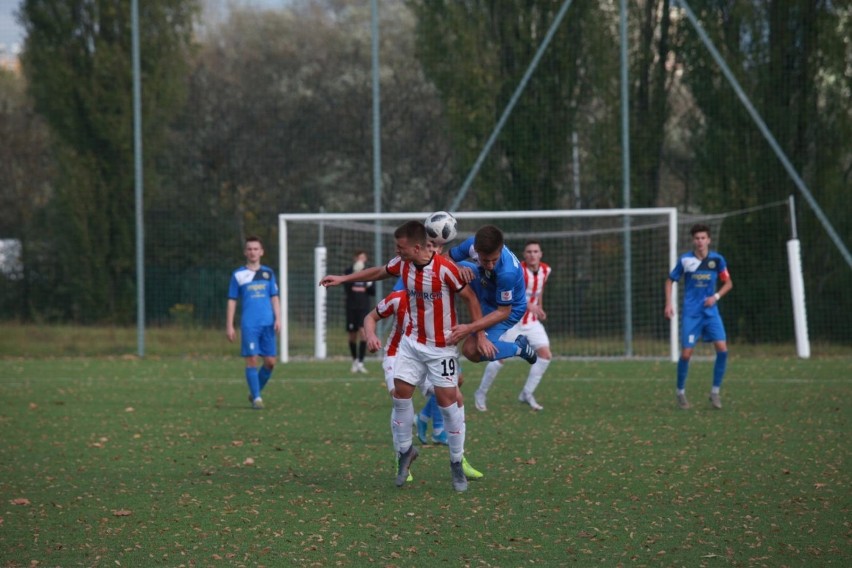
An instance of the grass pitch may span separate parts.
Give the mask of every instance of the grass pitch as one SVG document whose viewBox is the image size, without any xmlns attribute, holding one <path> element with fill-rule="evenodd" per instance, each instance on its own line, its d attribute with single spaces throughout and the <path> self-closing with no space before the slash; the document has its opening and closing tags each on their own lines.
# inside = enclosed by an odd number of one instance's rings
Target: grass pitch
<svg viewBox="0 0 852 568">
<path fill-rule="evenodd" d="M 467 457 L 486 476 L 460 495 L 452 491 L 446 447 L 424 446 L 413 468 L 414 482 L 397 489 L 389 430 L 390 405 L 376 361 L 367 363 L 373 374 L 350 376 L 347 362 L 280 364 L 264 395 L 266 410 L 250 411 L 239 358 L 77 358 L 0 360 L 0 565 L 5 566 L 517 566 L 526 565 L 795 566 L 852 566 L 852 489 L 850 408 L 852 404 L 852 359 L 744 359 L 731 356 L 721 412 L 712 410 L 707 400 L 712 362 L 692 362 L 687 391 L 694 408 L 683 412 L 674 406 L 674 364 L 666 362 L 553 362 L 535 395 L 545 409 L 537 414 L 516 401 L 528 367 L 520 361 L 506 365 L 488 396 L 488 413 L 477 413 L 471 401 L 483 367 L 467 362 Z"/>
</svg>

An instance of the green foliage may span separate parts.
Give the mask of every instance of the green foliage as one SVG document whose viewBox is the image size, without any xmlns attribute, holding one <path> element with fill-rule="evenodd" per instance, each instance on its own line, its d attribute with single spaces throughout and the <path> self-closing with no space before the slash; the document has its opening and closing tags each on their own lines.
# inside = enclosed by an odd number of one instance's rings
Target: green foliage
<svg viewBox="0 0 852 568">
<path fill-rule="evenodd" d="M 21 17 L 27 33 L 22 63 L 35 108 L 46 120 L 54 136 L 55 150 L 61 173 L 55 183 L 56 199 L 52 202 L 48 238 L 52 243 L 58 271 L 51 299 L 69 317 L 82 322 L 100 321 L 131 322 L 134 314 L 134 195 L 132 93 L 130 1 L 74 0 L 67 2 L 28 0 L 21 4 Z M 158 157 L 167 121 L 181 102 L 182 82 L 196 7 L 195 0 L 154 0 L 140 4 L 140 39 L 142 63 L 144 146 L 149 165 Z M 157 176 L 151 175 L 148 182 L 156 183 Z"/>
<path fill-rule="evenodd" d="M 571 130 L 577 131 L 581 115 L 592 107 L 592 93 L 605 97 L 608 90 L 606 72 L 609 67 L 604 57 L 591 64 L 594 48 L 606 48 L 602 28 L 582 25 L 582 21 L 600 16 L 595 8 L 586 3 L 572 8 L 572 15 L 564 20 L 513 111 L 475 182 L 476 208 L 485 210 L 500 209 L 548 209 L 564 206 L 570 172 L 565 165 L 571 153 Z M 449 122 L 462 178 L 467 175 L 514 93 L 557 14 L 559 2 L 431 2 L 410 2 L 418 18 L 417 35 L 419 59 L 428 75 L 440 91 Z"/>
<path fill-rule="evenodd" d="M 368 363 L 373 376 L 351 377 L 347 362 L 279 364 L 265 394 L 266 410 L 250 411 L 239 357 L 212 358 L 0 360 L 0 407 L 5 439 L 0 448 L 0 477 L 4 498 L 0 541 L 5 565 L 96 566 L 198 565 L 475 566 L 565 565 L 784 566 L 847 565 L 852 555 L 848 534 L 849 459 L 850 360 L 731 359 L 720 412 L 704 401 L 712 364 L 694 362 L 689 384 L 694 409 L 680 412 L 674 405 L 674 364 L 646 362 L 553 362 L 536 394 L 546 409 L 536 414 L 515 401 L 528 367 L 522 363 L 508 364 L 490 393 L 487 414 L 467 408 L 466 456 L 486 476 L 460 495 L 451 490 L 446 447 L 424 446 L 413 468 L 414 482 L 398 490 L 393 484 L 394 463 L 388 430 L 390 404 L 376 364 Z M 468 394 L 482 366 L 469 365 Z"/>
<path fill-rule="evenodd" d="M 353 0 L 284 1 L 272 8 L 234 4 L 223 19 L 194 27 L 195 0 L 141 1 L 147 317 L 154 323 L 168 322 L 171 305 L 194 304 L 198 321 L 220 322 L 227 273 L 239 262 L 243 237 L 254 232 L 266 240 L 267 263 L 277 259 L 276 212 L 364 211 L 373 209 L 371 44 L 369 6 Z M 136 315 L 129 0 L 26 0 L 20 4 L 26 35 L 22 77 L 0 72 L 0 161 L 0 236 L 23 239 L 24 279 L 0 282 L 2 315 L 32 321 L 130 322 Z M 443 208 L 452 202 L 563 2 L 525 0 L 445 2 L 380 2 L 382 211 L 414 211 Z M 678 6 L 668 0 L 628 2 L 632 206 L 674 206 L 690 214 L 713 214 L 773 203 L 797 192 Z M 623 205 L 618 3 L 573 2 L 461 209 L 607 208 Z M 848 196 L 852 126 L 848 75 L 850 10 L 837 2 L 790 0 L 752 3 L 697 0 L 690 5 L 846 244 L 852 241 L 852 213 Z M 745 341 L 790 338 L 789 310 L 779 319 L 777 306 L 788 298 L 782 247 L 790 231 L 788 218 L 756 216 L 733 228 L 727 221 L 718 244 L 732 266 L 736 290 L 730 301 L 732 334 Z M 837 324 L 839 314 L 852 312 L 852 273 L 802 198 L 798 202 L 812 338 L 848 343 L 850 329 Z M 659 303 L 658 282 L 665 276 L 635 265 L 636 304 Z M 777 236 L 779 249 L 768 252 L 761 244 L 765 235 Z"/>
<path fill-rule="evenodd" d="M 712 2 L 697 4 L 695 11 L 702 10 L 702 24 L 773 135 L 847 246 L 852 238 L 852 208 L 848 199 L 849 165 L 852 121 L 849 114 L 851 92 L 839 86 L 846 65 L 839 43 L 849 25 L 849 13 L 829 3 L 800 0 L 777 0 L 765 3 L 737 3 L 732 6 Z M 696 141 L 696 158 L 690 182 L 700 188 L 687 206 L 703 211 L 733 210 L 785 199 L 790 195 L 797 196 L 799 231 L 803 244 L 806 287 L 811 298 L 818 299 L 833 289 L 836 300 L 827 313 L 824 305 L 809 313 L 811 326 L 821 338 L 836 339 L 849 334 L 830 330 L 831 313 L 852 311 L 852 298 L 840 291 L 852 286 L 852 273 L 807 204 L 698 37 L 689 30 L 680 57 L 684 65 L 683 81 L 695 98 L 701 118 Z M 724 253 L 735 265 L 761 267 L 754 279 L 738 282 L 734 273 L 735 285 L 745 293 L 738 301 L 748 329 L 742 335 L 752 340 L 767 333 L 766 321 L 777 311 L 777 303 L 765 299 L 782 297 L 786 285 L 781 278 L 765 278 L 785 262 L 779 250 L 768 251 L 748 246 L 757 233 L 779 236 L 779 242 L 792 236 L 789 218 L 755 218 L 726 237 Z"/>
</svg>

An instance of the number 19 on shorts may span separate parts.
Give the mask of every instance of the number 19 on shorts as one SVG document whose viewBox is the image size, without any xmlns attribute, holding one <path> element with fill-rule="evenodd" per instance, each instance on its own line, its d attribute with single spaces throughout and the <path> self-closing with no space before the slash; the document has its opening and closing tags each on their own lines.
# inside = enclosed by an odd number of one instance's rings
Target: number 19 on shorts
<svg viewBox="0 0 852 568">
<path fill-rule="evenodd" d="M 457 372 L 457 362 L 455 358 L 447 358 L 441 360 L 442 370 L 442 377 L 446 378 L 450 378 L 456 376 Z"/>
</svg>

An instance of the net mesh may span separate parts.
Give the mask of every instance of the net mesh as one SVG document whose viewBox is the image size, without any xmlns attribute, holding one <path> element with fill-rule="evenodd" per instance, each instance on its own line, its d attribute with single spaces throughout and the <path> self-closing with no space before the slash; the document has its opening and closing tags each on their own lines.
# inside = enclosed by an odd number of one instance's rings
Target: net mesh
<svg viewBox="0 0 852 568">
<path fill-rule="evenodd" d="M 548 315 L 546 323 L 554 355 L 569 357 L 615 357 L 629 354 L 640 357 L 669 357 L 669 324 L 662 316 L 662 282 L 669 269 L 669 223 L 667 213 L 650 215 L 613 215 L 598 217 L 539 217 L 534 215 L 499 219 L 493 222 L 503 230 L 507 246 L 521 259 L 525 243 L 533 239 L 541 243 L 543 260 L 554 269 L 544 290 L 544 307 Z M 313 355 L 314 319 L 314 300 L 318 279 L 314 273 L 313 254 L 322 232 L 322 243 L 327 249 L 327 269 L 329 274 L 341 274 L 350 266 L 355 250 L 371 251 L 368 265 L 376 264 L 372 252 L 375 248 L 376 223 L 372 221 L 317 221 L 287 221 L 287 301 L 290 319 L 290 354 L 297 357 Z M 327 289 L 327 343 L 329 357 L 348 355 L 343 292 L 341 286 Z M 632 281 L 640 283 L 631 287 L 632 325 L 628 333 L 625 327 L 628 308 L 625 292 L 625 233 L 630 235 Z M 394 255 L 393 231 L 402 220 L 380 221 L 381 248 L 385 253 L 381 265 Z M 487 222 L 482 219 L 467 219 L 459 217 L 459 238 L 449 246 L 457 244 Z M 389 293 L 393 281 L 384 281 L 380 293 Z M 649 279 L 659 285 L 647 286 Z M 464 322 L 468 315 L 460 313 Z"/>
</svg>

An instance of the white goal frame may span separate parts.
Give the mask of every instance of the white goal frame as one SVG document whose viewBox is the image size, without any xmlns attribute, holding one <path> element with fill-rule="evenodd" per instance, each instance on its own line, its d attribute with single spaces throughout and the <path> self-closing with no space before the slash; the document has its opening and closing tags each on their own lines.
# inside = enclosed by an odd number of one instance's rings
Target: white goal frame
<svg viewBox="0 0 852 568">
<path fill-rule="evenodd" d="M 278 214 L 279 250 L 279 281 L 286 297 L 281 303 L 281 324 L 279 358 L 281 362 L 289 362 L 289 312 L 286 298 L 289 274 L 288 259 L 288 223 L 295 222 L 356 221 L 397 221 L 402 222 L 413 219 L 424 219 L 432 211 L 420 212 L 378 213 L 350 213 Z M 515 211 L 487 211 L 453 212 L 454 216 L 460 220 L 480 220 L 491 221 L 516 218 L 539 219 L 552 218 L 611 217 L 621 216 L 666 216 L 668 220 L 668 267 L 674 267 L 678 257 L 678 215 L 676 207 L 655 208 Z M 326 351 L 325 340 L 326 290 L 317 284 L 326 273 L 326 265 L 322 250 L 317 250 L 314 256 L 314 274 L 316 283 L 315 304 L 316 323 L 315 342 L 315 358 L 324 360 Z M 670 359 L 675 362 L 679 355 L 677 307 L 676 314 L 670 321 Z M 673 305 L 677 306 L 677 286 L 673 290 Z M 391 253 L 385 253 L 386 259 L 376 259 L 380 263 L 392 257 Z M 659 285 L 662 290 L 663 284 L 662 277 Z"/>
</svg>

